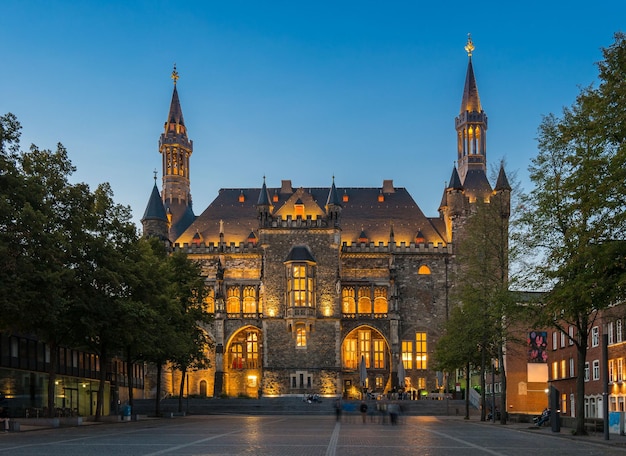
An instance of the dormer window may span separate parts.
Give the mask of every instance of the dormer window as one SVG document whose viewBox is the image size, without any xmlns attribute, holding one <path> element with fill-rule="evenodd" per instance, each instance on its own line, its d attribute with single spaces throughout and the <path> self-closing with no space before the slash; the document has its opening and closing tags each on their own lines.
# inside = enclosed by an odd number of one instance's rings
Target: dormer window
<svg viewBox="0 0 626 456">
<path fill-rule="evenodd" d="M 277 192 L 275 192 L 272 197 L 272 201 L 275 203 L 279 201 L 279 196 Z"/>
<path fill-rule="evenodd" d="M 305 211 L 304 204 L 301 199 L 298 198 L 298 199 L 294 205 L 294 209 L 296 217 L 304 217 Z"/>
<path fill-rule="evenodd" d="M 242 190 L 239 195 L 238 200 L 241 203 L 245 202 L 245 196 L 243 190 Z"/>
<path fill-rule="evenodd" d="M 415 237 L 415 243 L 417 244 L 421 244 L 425 242 L 425 239 L 420 229 L 418 231 Z"/>
<path fill-rule="evenodd" d="M 358 241 L 360 243 L 366 243 L 368 242 L 368 238 L 367 235 L 363 229 L 362 230 L 359 236 Z"/>
<path fill-rule="evenodd" d="M 347 192 L 344 191 L 344 193 L 342 197 L 342 202 L 344 202 L 344 203 L 349 201 L 349 197 L 347 193 Z"/>
<path fill-rule="evenodd" d="M 384 199 L 384 195 L 381 191 L 378 196 L 378 202 L 384 202 L 385 198 Z"/>
</svg>

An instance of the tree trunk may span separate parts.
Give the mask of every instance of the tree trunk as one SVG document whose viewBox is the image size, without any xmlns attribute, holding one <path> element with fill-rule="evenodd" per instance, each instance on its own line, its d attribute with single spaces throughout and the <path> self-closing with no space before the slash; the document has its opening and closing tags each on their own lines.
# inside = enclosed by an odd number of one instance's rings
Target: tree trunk
<svg viewBox="0 0 626 456">
<path fill-rule="evenodd" d="M 100 349 L 100 366 L 99 385 L 97 395 L 97 402 L 94 420 L 98 422 L 103 414 L 104 397 L 104 393 L 108 364 L 107 355 L 105 349 Z"/>
<path fill-rule="evenodd" d="M 58 363 L 58 347 L 56 341 L 49 341 L 50 357 L 48 368 L 48 380 L 47 417 L 52 419 L 55 415 L 56 378 Z"/>
<path fill-rule="evenodd" d="M 160 406 L 161 398 L 161 388 L 162 364 L 160 361 L 156 363 L 157 367 L 156 389 L 155 406 L 155 416 L 160 418 L 161 414 L 161 410 Z"/>
<path fill-rule="evenodd" d="M 501 413 L 500 422 L 502 424 L 506 424 L 508 419 L 507 398 L 507 380 L 505 367 L 504 360 L 504 355 L 501 344 L 498 350 L 498 359 L 500 371 L 500 378 L 502 385 L 501 389 L 500 402 L 500 409 Z"/>
<path fill-rule="evenodd" d="M 183 408 L 183 401 L 184 389 L 186 377 L 186 368 L 181 369 L 181 379 L 179 392 L 178 407 L 178 412 L 182 414 Z"/>
<path fill-rule="evenodd" d="M 585 370 L 587 346 L 586 345 L 586 336 L 582 343 L 578 343 L 577 350 L 578 354 L 577 358 L 578 369 L 578 373 L 576 381 L 576 429 L 575 431 L 576 435 L 585 435 L 586 433 L 584 422 L 585 418 L 584 414 L 585 408 L 584 409 L 585 389 Z"/>
<path fill-rule="evenodd" d="M 131 408 L 131 411 L 134 406 L 133 380 L 133 365 L 131 356 L 132 350 L 130 346 L 128 346 L 126 352 L 126 368 L 128 380 L 128 404 Z"/>
<path fill-rule="evenodd" d="M 486 356 L 484 344 L 481 350 L 481 378 L 480 382 L 481 392 L 481 400 L 480 421 L 486 421 L 486 395 L 485 391 L 486 381 L 485 377 L 486 373 Z M 493 408 L 495 404 L 492 404 L 492 410 Z"/>
<path fill-rule="evenodd" d="M 470 388 L 470 363 L 467 363 L 466 370 L 466 384 L 465 411 L 465 419 L 469 420 L 470 414 L 469 410 L 470 410 L 469 392 Z"/>
</svg>

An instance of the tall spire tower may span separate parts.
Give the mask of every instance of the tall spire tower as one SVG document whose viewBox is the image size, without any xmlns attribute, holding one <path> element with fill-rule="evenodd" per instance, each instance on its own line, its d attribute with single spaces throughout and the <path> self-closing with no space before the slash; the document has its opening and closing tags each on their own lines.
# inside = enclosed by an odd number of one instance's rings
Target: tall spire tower
<svg viewBox="0 0 626 456">
<path fill-rule="evenodd" d="M 465 49 L 468 55 L 468 64 L 465 83 L 459 116 L 455 120 L 455 127 L 457 131 L 458 163 L 458 169 L 460 180 L 464 183 L 467 175 L 470 171 L 477 170 L 486 173 L 486 142 L 487 116 L 482 109 L 472 63 L 472 54 L 475 48 L 469 33 Z"/>
<path fill-rule="evenodd" d="M 193 213 L 190 189 L 190 159 L 193 149 L 193 143 L 188 137 L 177 90 L 178 73 L 175 64 L 171 77 L 174 83 L 173 93 L 168 117 L 159 141 L 159 150 L 162 155 L 162 167 L 163 185 L 162 198 L 170 224 L 169 235 L 170 239 L 173 243 L 183 231 L 194 221 L 195 217 Z"/>
</svg>

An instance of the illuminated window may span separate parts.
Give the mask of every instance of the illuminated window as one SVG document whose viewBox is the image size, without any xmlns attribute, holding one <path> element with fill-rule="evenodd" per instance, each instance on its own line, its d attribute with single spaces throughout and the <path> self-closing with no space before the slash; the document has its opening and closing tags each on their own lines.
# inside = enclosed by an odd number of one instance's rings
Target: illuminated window
<svg viewBox="0 0 626 456">
<path fill-rule="evenodd" d="M 347 202 L 349 201 L 349 197 L 347 193 L 344 190 L 344 193 L 342 197 L 342 202 Z"/>
<path fill-rule="evenodd" d="M 387 293 L 387 289 L 383 287 L 377 287 L 374 291 L 374 313 L 379 314 L 386 314 L 388 311 Z"/>
<path fill-rule="evenodd" d="M 378 198 L 378 202 L 384 202 L 384 196 L 382 192 L 380 194 L 379 192 Z"/>
<path fill-rule="evenodd" d="M 566 365 L 566 360 L 564 359 L 560 361 L 560 374 L 561 378 L 565 378 L 567 376 Z"/>
<path fill-rule="evenodd" d="M 374 339 L 373 343 L 374 347 L 374 369 L 383 369 L 385 366 L 385 342 L 381 339 Z"/>
<path fill-rule="evenodd" d="M 558 361 L 557 363 L 556 361 L 552 363 L 552 379 L 554 380 L 558 379 L 559 370 L 558 367 Z"/>
<path fill-rule="evenodd" d="M 618 358 L 617 361 L 617 381 L 619 382 L 623 381 L 623 358 Z"/>
<path fill-rule="evenodd" d="M 305 208 L 303 203 L 299 198 L 294 205 L 294 210 L 296 217 L 303 217 L 305 213 Z"/>
<path fill-rule="evenodd" d="M 358 331 L 358 337 L 359 361 L 362 355 L 365 359 L 366 367 L 369 368 L 371 367 L 371 358 L 370 354 L 371 344 L 371 331 L 367 330 Z"/>
<path fill-rule="evenodd" d="M 243 312 L 248 314 L 257 313 L 256 304 L 256 291 L 254 287 L 248 286 L 244 288 L 243 293 L 244 297 L 243 298 Z"/>
<path fill-rule="evenodd" d="M 288 266 L 288 304 L 292 307 L 314 307 L 314 266 L 308 264 L 290 263 Z"/>
<path fill-rule="evenodd" d="M 298 324 L 296 327 L 296 347 L 303 348 L 307 346 L 307 338 L 306 329 L 304 324 Z"/>
<path fill-rule="evenodd" d="M 227 287 L 227 313 L 241 313 L 240 296 L 240 287 Z"/>
<path fill-rule="evenodd" d="M 417 383 L 418 390 L 419 389 L 424 390 L 426 387 L 426 379 L 423 377 L 419 377 Z"/>
<path fill-rule="evenodd" d="M 207 288 L 207 293 L 204 300 L 205 311 L 209 313 L 214 313 L 215 311 L 215 293 L 213 288 L 211 287 L 212 288 Z"/>
<path fill-rule="evenodd" d="M 427 369 L 427 340 L 425 332 L 416 332 L 416 342 L 415 346 L 416 354 L 416 369 Z"/>
<path fill-rule="evenodd" d="M 231 365 L 233 369 L 243 369 L 243 345 L 240 343 L 234 343 L 231 348 L 231 355 L 232 361 Z"/>
<path fill-rule="evenodd" d="M 245 202 L 245 196 L 243 192 L 243 190 L 242 190 L 239 195 L 238 200 L 241 203 Z"/>
<path fill-rule="evenodd" d="M 609 382 L 616 382 L 617 378 L 614 360 L 609 360 L 608 363 L 608 374 Z"/>
<path fill-rule="evenodd" d="M 383 387 L 383 376 L 379 375 L 378 374 L 375 378 L 375 388 L 378 389 L 382 389 Z"/>
<path fill-rule="evenodd" d="M 274 193 L 272 199 L 273 202 L 278 202 L 279 200 L 279 195 L 276 193 Z"/>
<path fill-rule="evenodd" d="M 429 267 L 425 265 L 423 265 L 419 267 L 418 272 L 419 275 L 430 275 L 431 273 L 431 271 Z"/>
<path fill-rule="evenodd" d="M 255 332 L 249 332 L 246 336 L 246 363 L 248 368 L 259 368 L 258 358 L 259 360 L 258 341 L 258 334 Z"/>
<path fill-rule="evenodd" d="M 405 370 L 413 369 L 413 341 L 407 340 L 403 340 L 402 343 L 402 358 Z"/>
<path fill-rule="evenodd" d="M 356 370 L 358 364 L 357 359 L 357 340 L 354 338 L 346 339 L 343 345 L 343 364 L 346 369 Z"/>
<path fill-rule="evenodd" d="M 347 287 L 342 290 L 342 312 L 345 314 L 355 314 L 356 312 L 355 291 L 353 287 Z"/>
<path fill-rule="evenodd" d="M 361 287 L 358 291 L 359 298 L 358 299 L 358 313 L 363 314 L 372 314 L 372 307 L 370 293 L 370 287 Z"/>
</svg>

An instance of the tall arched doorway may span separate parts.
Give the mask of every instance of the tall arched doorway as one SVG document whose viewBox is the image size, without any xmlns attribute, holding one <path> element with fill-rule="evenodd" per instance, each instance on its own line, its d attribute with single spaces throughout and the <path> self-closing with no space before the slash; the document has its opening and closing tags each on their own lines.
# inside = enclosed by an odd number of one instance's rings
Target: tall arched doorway
<svg viewBox="0 0 626 456">
<path fill-rule="evenodd" d="M 391 352 L 386 338 L 376 329 L 370 326 L 363 325 L 352 330 L 343 340 L 342 347 L 343 395 L 347 398 L 360 398 L 364 395 L 374 396 L 386 393 L 390 389 L 391 381 Z"/>
<path fill-rule="evenodd" d="M 237 331 L 231 338 L 227 346 L 224 369 L 225 373 L 225 392 L 230 396 L 239 396 L 258 397 L 260 392 L 262 375 L 262 362 L 261 357 L 262 333 L 260 329 L 252 326 L 248 326 Z"/>
</svg>

